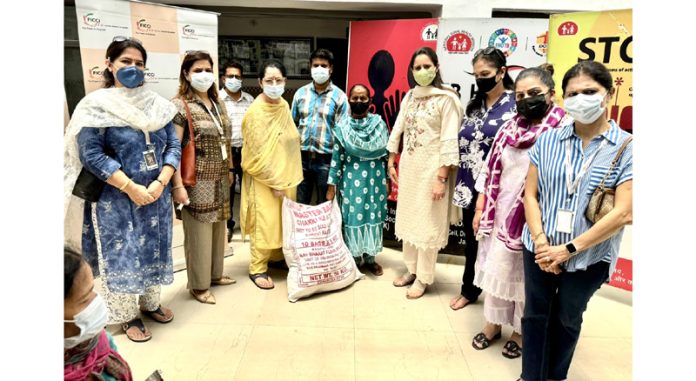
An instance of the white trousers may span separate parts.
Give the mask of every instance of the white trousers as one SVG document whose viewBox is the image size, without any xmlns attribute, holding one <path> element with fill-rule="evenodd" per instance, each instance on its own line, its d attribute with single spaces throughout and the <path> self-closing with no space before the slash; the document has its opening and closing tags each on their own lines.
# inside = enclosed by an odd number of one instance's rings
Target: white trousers
<svg viewBox="0 0 696 381">
<path fill-rule="evenodd" d="M 437 249 L 418 249 L 414 246 L 404 241 L 403 248 L 404 261 L 409 272 L 416 275 L 417 279 L 422 283 L 429 285 L 434 283 L 435 270 L 436 266 L 438 251 Z"/>
</svg>

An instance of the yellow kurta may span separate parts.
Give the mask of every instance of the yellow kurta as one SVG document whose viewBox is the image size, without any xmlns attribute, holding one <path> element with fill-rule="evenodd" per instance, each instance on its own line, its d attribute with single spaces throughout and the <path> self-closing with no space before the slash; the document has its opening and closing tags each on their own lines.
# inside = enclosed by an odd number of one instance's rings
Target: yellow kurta
<svg viewBox="0 0 696 381">
<path fill-rule="evenodd" d="M 282 198 L 274 197 L 273 190 L 284 190 L 285 196 L 295 200 L 297 186 L 303 180 L 300 149 L 300 136 L 290 114 L 288 103 L 282 99 L 277 105 L 264 102 L 263 97 L 258 97 L 248 109 L 242 123 L 243 146 L 241 163 L 244 174 L 242 182 L 240 215 L 242 236 L 250 236 L 252 261 L 249 272 L 254 274 L 266 271 L 271 249 L 282 248 Z"/>
</svg>

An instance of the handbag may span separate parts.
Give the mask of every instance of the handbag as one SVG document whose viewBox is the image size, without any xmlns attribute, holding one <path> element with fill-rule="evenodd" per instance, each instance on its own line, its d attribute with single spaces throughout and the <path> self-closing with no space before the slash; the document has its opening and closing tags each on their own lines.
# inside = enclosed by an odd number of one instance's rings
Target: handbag
<svg viewBox="0 0 696 381">
<path fill-rule="evenodd" d="M 186 100 L 182 99 L 186 111 L 189 137 L 188 143 L 182 148 L 181 163 L 180 168 L 182 181 L 183 185 L 191 187 L 196 185 L 195 156 L 195 149 L 193 128 L 193 124 L 190 110 Z"/>
<path fill-rule="evenodd" d="M 586 218 L 594 224 L 611 211 L 614 206 L 615 190 L 606 188 L 604 184 L 609 175 L 613 170 L 619 161 L 628 144 L 632 141 L 632 136 L 624 141 L 612 162 L 610 167 L 600 183 L 593 193 L 589 201 L 585 214 Z"/>
<path fill-rule="evenodd" d="M 99 199 L 106 183 L 83 166 L 77 178 L 73 189 L 72 194 L 88 202 L 97 202 Z M 104 154 L 111 157 L 115 156 L 115 152 L 106 146 Z"/>
</svg>

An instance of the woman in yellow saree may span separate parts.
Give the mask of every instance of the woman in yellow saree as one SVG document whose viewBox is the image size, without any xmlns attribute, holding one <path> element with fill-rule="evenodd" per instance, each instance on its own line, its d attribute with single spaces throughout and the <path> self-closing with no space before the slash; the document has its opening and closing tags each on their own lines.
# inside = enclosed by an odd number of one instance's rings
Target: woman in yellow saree
<svg viewBox="0 0 696 381">
<path fill-rule="evenodd" d="M 257 97 L 247 111 L 242 123 L 243 144 L 241 165 L 244 173 L 242 182 L 241 201 L 241 231 L 244 238 L 249 234 L 251 245 L 250 278 L 260 289 L 271 289 L 275 286 L 267 273 L 269 260 L 276 261 L 283 259 L 282 248 L 282 198 L 288 197 L 295 201 L 297 185 L 303 180 L 300 149 L 300 136 L 292 119 L 288 103 L 282 98 L 286 77 L 286 69 L 280 61 L 270 60 L 263 65 L 259 74 L 259 82 L 263 89 L 263 93 Z"/>
</svg>

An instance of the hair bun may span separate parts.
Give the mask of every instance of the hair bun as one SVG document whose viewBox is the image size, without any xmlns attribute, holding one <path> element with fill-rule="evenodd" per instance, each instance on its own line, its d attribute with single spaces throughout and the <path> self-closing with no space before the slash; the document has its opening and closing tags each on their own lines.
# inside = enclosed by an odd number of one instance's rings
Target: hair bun
<svg viewBox="0 0 696 381">
<path fill-rule="evenodd" d="M 547 72 L 551 74 L 552 76 L 554 73 L 554 68 L 552 64 L 550 63 L 546 63 L 539 65 L 538 68 Z"/>
</svg>

